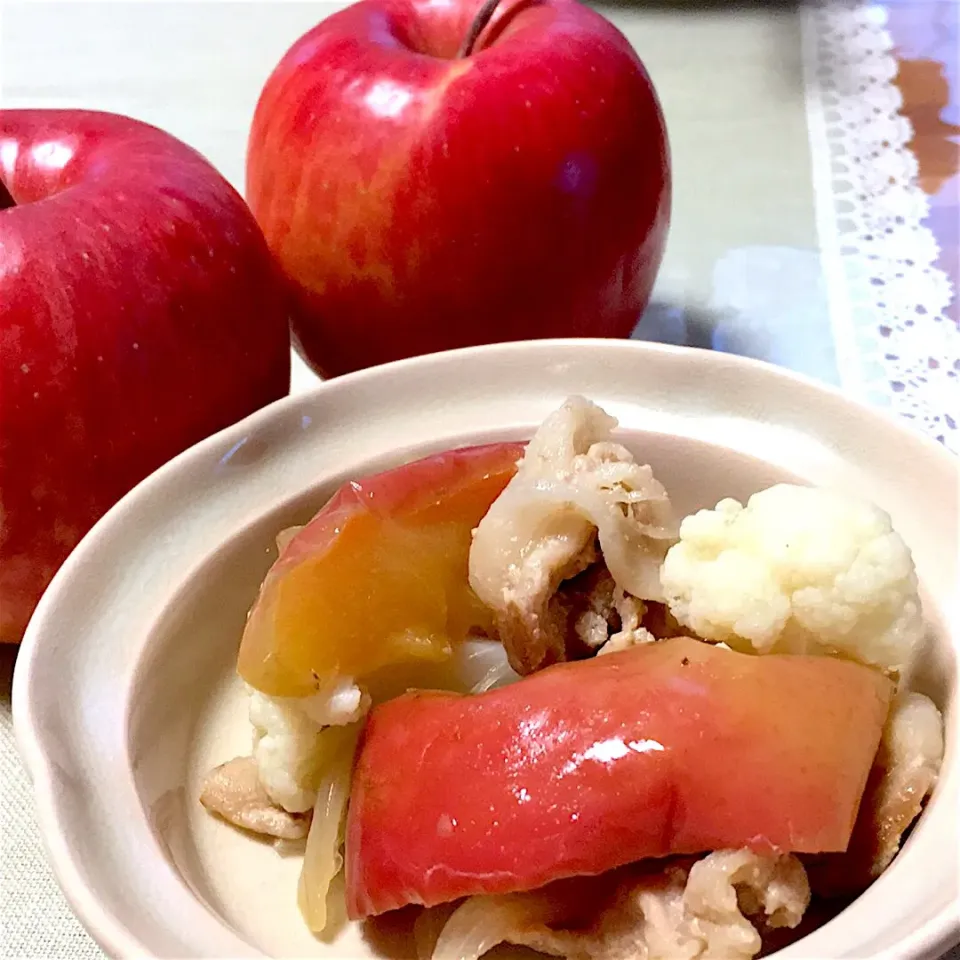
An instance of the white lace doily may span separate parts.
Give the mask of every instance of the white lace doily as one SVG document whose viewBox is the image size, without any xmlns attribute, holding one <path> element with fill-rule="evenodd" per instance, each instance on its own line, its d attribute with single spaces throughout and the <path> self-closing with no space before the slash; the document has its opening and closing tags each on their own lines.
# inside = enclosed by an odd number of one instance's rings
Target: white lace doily
<svg viewBox="0 0 960 960">
<path fill-rule="evenodd" d="M 818 206 L 818 225 L 825 264 L 838 362 L 844 387 L 862 399 L 894 411 L 957 453 L 960 447 L 960 328 L 944 313 L 953 295 L 951 280 L 935 264 L 940 254 L 936 238 L 922 223 L 930 204 L 917 183 L 918 163 L 907 145 L 913 136 L 910 122 L 899 113 L 903 99 L 893 82 L 897 69 L 884 9 L 854 0 L 819 0 L 803 9 L 809 129 Z"/>
</svg>

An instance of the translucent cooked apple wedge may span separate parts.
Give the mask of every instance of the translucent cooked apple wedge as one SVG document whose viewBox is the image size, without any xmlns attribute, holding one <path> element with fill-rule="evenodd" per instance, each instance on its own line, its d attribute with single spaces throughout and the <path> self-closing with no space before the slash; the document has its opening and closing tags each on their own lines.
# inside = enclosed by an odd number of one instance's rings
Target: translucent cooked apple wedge
<svg viewBox="0 0 960 960">
<path fill-rule="evenodd" d="M 829 657 L 741 654 L 690 638 L 672 638 L 601 657 L 554 665 L 500 689 L 474 697 L 421 689 L 374 706 L 368 716 L 353 775 L 346 839 L 348 912 L 353 919 L 377 915 L 414 903 L 431 906 L 466 896 L 527 891 L 566 877 L 597 874 L 639 860 L 747 847 L 759 852 L 819 853 L 846 849 L 887 714 L 894 684 L 871 668 Z"/>
<path fill-rule="evenodd" d="M 264 582 L 245 627 L 238 658 L 238 673 L 253 687 L 274 697 L 301 698 L 311 696 L 337 678 L 361 679 L 385 668 L 449 660 L 453 645 L 473 632 L 492 633 L 492 616 L 470 589 L 466 573 L 472 531 L 514 473 L 524 445 L 501 443 L 449 451 L 344 484 L 310 522 L 287 539 Z"/>
</svg>

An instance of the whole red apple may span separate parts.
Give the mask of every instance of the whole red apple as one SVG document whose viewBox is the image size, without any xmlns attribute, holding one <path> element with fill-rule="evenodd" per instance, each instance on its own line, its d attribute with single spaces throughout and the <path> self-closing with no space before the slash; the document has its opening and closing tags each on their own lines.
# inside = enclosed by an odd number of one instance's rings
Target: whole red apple
<svg viewBox="0 0 960 960">
<path fill-rule="evenodd" d="M 122 495 L 161 464 L 194 443 L 289 392 L 288 293 L 254 219 L 236 191 L 199 154 L 163 131 L 121 116 L 76 110 L 0 110 L 0 245 L 0 640 L 17 643 L 42 591 L 79 538 Z"/>
<path fill-rule="evenodd" d="M 294 44 L 271 75 L 258 103 L 249 139 L 246 195 L 272 249 L 300 292 L 302 310 L 292 329 L 301 351 L 318 373 L 338 374 L 397 358 L 478 343 L 557 336 L 629 336 L 645 306 L 662 257 L 670 206 L 669 159 L 663 117 L 650 79 L 625 37 L 602 16 L 573 0 L 502 0 L 488 25 L 483 22 L 497 0 L 480 9 L 480 0 L 364 0 L 330 16 Z M 472 43 L 471 24 L 484 28 Z"/>
</svg>

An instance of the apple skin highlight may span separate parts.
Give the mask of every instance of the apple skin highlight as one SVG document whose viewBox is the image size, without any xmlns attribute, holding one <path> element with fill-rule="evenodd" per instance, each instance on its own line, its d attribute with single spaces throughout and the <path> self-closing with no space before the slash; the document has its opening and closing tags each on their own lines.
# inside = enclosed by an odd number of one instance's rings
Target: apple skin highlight
<svg viewBox="0 0 960 960">
<path fill-rule="evenodd" d="M 14 203 L 0 213 L 0 641 L 18 642 L 40 595 L 71 549 L 102 514 L 139 481 L 184 449 L 289 392 L 289 294 L 254 219 L 238 193 L 196 151 L 158 129 L 124 117 L 88 110 L 0 110 L 0 178 Z"/>
<path fill-rule="evenodd" d="M 334 375 L 413 355 L 488 342 L 564 336 L 628 337 L 646 305 L 662 258 L 670 210 L 670 163 L 664 119 L 652 83 L 626 38 L 602 16 L 573 0 L 503 1 L 466 58 L 457 56 L 481 5 L 474 0 L 432 4 L 403 0 L 363 0 L 321 21 L 290 48 L 266 84 L 256 110 L 248 146 L 246 195 L 269 244 L 297 290 L 302 308 L 293 327 L 295 342 L 316 372 Z"/>
</svg>

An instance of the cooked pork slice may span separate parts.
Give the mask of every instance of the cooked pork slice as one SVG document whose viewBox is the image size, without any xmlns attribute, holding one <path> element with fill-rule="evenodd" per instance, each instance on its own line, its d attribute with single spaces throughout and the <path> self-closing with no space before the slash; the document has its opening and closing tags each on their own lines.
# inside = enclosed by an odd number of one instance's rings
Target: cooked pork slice
<svg viewBox="0 0 960 960">
<path fill-rule="evenodd" d="M 290 813 L 273 803 L 260 782 L 256 764 L 252 757 L 238 757 L 217 767 L 206 776 L 201 789 L 200 801 L 206 809 L 234 825 L 254 833 L 283 840 L 298 840 L 307 837 L 311 815 Z"/>
<path fill-rule="evenodd" d="M 663 600 L 658 570 L 668 548 L 676 539 L 678 528 L 667 494 L 648 466 L 638 463 L 631 452 L 611 439 L 616 421 L 591 402 L 574 396 L 546 420 L 529 444 L 516 474 L 476 528 L 470 555 L 470 583 L 477 595 L 495 614 L 496 625 L 513 669 L 522 676 L 569 657 L 571 640 L 575 650 L 578 636 L 563 594 L 565 584 L 582 573 L 598 560 L 596 543 L 616 588 L 640 600 Z M 600 620 L 587 616 L 583 629 L 596 640 Z"/>
<path fill-rule="evenodd" d="M 544 890 L 523 894 L 469 898 L 448 917 L 448 907 L 438 915 L 446 921 L 432 954 L 434 960 L 473 960 L 501 941 L 516 944 L 569 960 L 693 960 L 711 958 L 749 960 L 762 950 L 761 931 L 798 926 L 810 901 L 810 889 L 803 866 L 793 855 L 763 856 L 747 850 L 716 851 L 698 860 L 680 859 L 664 864 L 639 864 L 603 877 L 565 881 Z"/>
<path fill-rule="evenodd" d="M 920 814 L 924 802 L 936 784 L 944 752 L 942 716 L 933 702 L 919 693 L 905 692 L 898 697 L 891 709 L 874 765 L 869 777 L 849 846 L 846 852 L 812 858 L 809 864 L 811 885 L 817 894 L 834 897 L 843 897 L 860 893 L 887 868 L 899 850 L 903 834 Z"/>
</svg>

